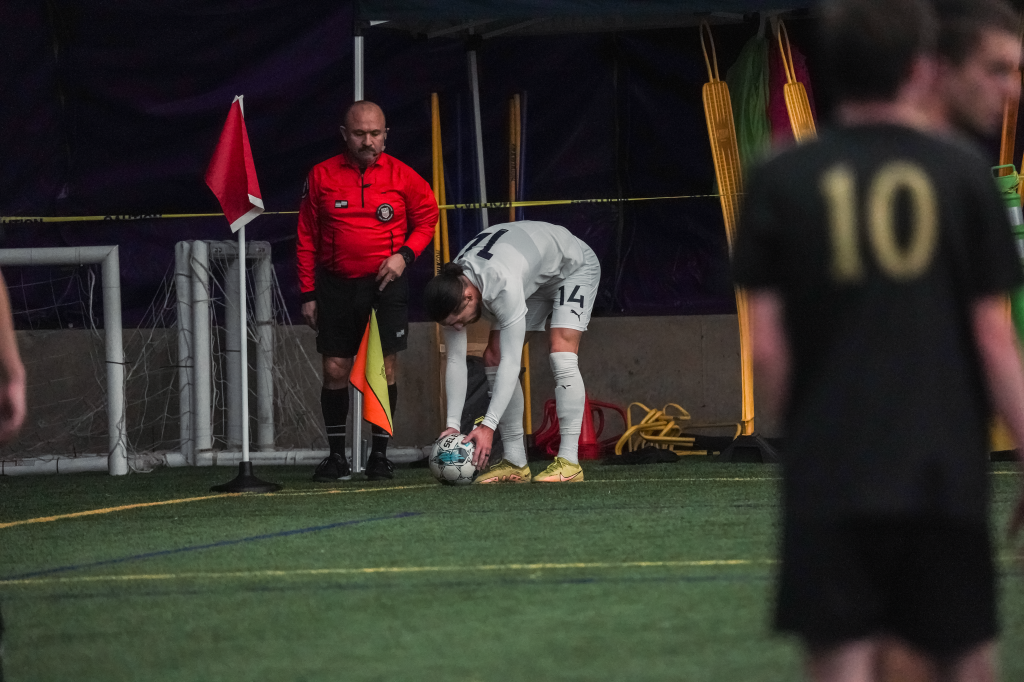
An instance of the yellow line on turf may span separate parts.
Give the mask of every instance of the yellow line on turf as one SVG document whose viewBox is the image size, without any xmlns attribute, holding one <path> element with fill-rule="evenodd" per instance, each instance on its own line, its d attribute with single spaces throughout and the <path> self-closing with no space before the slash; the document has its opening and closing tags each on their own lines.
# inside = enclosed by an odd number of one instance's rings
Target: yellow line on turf
<svg viewBox="0 0 1024 682">
<path fill-rule="evenodd" d="M 88 516 L 106 514 L 135 509 L 229 497 L 238 497 L 239 493 L 220 493 L 220 494 L 125 505 L 43 517 L 0 523 L 0 529 L 30 524 L 51 522 Z M 334 494 L 343 493 L 351 494 L 355 493 L 378 492 L 389 490 L 432 487 L 434 485 L 417 485 L 413 486 L 401 486 L 354 489 L 336 489 L 321 491 L 274 493 L 269 493 L 261 495 L 267 497 Z"/>
<path fill-rule="evenodd" d="M 50 522 L 59 520 L 111 513 L 118 511 L 182 503 L 237 496 L 233 493 L 223 493 L 213 495 L 134 504 L 118 506 L 50 516 L 0 523 L 0 529 L 29 524 Z"/>
<path fill-rule="evenodd" d="M 380 492 L 398 490 L 404 490 L 426 488 L 435 488 L 437 484 L 416 484 L 418 485 L 396 486 L 376 487 L 353 489 L 331 489 L 325 490 L 276 492 L 268 495 L 273 497 L 294 496 L 302 496 L 363 493 Z"/>
<path fill-rule="evenodd" d="M 675 568 L 725 567 L 732 566 L 768 565 L 777 563 L 769 559 L 737 559 L 731 560 L 604 562 L 494 564 L 469 566 L 427 566 L 340 568 L 214 572 L 114 575 L 51 578 L 32 578 L 8 580 L 0 580 L 0 586 L 142 581 L 165 580 L 240 579 L 344 575 L 397 574 L 481 571 L 526 571 L 583 569 Z"/>
</svg>

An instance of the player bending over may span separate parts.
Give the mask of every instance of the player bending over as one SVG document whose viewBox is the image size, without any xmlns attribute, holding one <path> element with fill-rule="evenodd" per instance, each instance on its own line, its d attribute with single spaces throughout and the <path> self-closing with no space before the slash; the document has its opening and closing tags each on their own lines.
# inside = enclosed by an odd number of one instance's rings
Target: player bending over
<svg viewBox="0 0 1024 682">
<path fill-rule="evenodd" d="M 490 466 L 476 478 L 475 483 L 524 483 L 532 481 L 524 441 L 523 417 L 524 401 L 519 375 L 522 350 L 528 333 L 542 331 L 550 314 L 550 362 L 555 381 L 556 410 L 559 420 L 561 441 L 557 457 L 533 482 L 581 482 L 585 479 L 578 461 L 578 443 L 585 406 L 585 391 L 578 365 L 578 345 L 590 319 L 601 273 L 599 261 L 592 250 L 563 227 L 533 220 L 494 225 L 476 236 L 425 288 L 425 302 L 429 317 L 443 325 L 448 356 L 446 364 L 447 428 L 440 437 L 459 432 L 467 385 L 467 325 L 484 317 L 492 325 L 484 355 L 485 373 L 492 392 L 488 410 L 481 424 L 464 439 L 475 444 L 474 462 L 479 468 L 487 463 L 495 429 L 501 427 L 505 458 Z"/>
</svg>

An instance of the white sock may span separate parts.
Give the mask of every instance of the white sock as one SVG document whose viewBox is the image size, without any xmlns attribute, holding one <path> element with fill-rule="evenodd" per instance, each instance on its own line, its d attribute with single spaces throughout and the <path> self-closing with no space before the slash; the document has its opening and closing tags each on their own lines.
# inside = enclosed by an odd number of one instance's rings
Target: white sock
<svg viewBox="0 0 1024 682">
<path fill-rule="evenodd" d="M 501 431 L 501 438 L 504 449 L 504 458 L 517 467 L 527 466 L 527 454 L 525 449 L 523 419 L 524 411 L 524 396 L 520 383 L 517 379 L 512 396 L 504 413 L 499 420 L 498 426 Z M 489 388 L 493 389 L 498 367 L 485 367 L 485 374 Z"/>
<path fill-rule="evenodd" d="M 578 464 L 578 445 L 585 406 L 585 389 L 582 377 L 579 371 L 577 354 L 569 352 L 555 352 L 550 354 L 550 364 L 554 376 L 556 408 L 560 429 L 560 443 L 558 456 L 574 464 Z"/>
</svg>

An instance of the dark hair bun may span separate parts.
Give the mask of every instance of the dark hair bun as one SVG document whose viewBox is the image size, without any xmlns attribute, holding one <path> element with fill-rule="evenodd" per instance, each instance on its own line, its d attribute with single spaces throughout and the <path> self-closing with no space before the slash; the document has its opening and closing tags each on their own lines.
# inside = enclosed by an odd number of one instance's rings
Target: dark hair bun
<svg viewBox="0 0 1024 682">
<path fill-rule="evenodd" d="M 464 275 L 464 269 L 460 264 L 453 261 L 444 264 L 441 269 L 439 274 L 449 277 L 458 277 Z"/>
</svg>

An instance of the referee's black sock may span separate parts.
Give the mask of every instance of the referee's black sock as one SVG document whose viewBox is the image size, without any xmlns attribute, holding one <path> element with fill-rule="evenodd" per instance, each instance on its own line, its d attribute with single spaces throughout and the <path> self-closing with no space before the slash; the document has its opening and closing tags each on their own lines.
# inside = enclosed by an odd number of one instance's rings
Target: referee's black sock
<svg viewBox="0 0 1024 682">
<path fill-rule="evenodd" d="M 388 443 L 390 436 L 385 430 L 373 424 L 371 431 L 372 431 L 372 447 L 371 452 L 376 453 L 378 452 L 386 456 Z M 391 413 L 393 424 L 397 400 L 397 384 L 388 384 L 388 390 L 389 406 Z"/>
<path fill-rule="evenodd" d="M 321 395 L 321 406 L 330 453 L 345 456 L 346 440 L 346 425 L 349 407 L 349 392 L 347 387 L 339 389 L 332 389 L 322 388 Z"/>
</svg>

